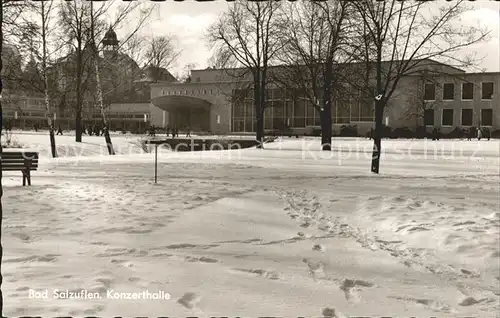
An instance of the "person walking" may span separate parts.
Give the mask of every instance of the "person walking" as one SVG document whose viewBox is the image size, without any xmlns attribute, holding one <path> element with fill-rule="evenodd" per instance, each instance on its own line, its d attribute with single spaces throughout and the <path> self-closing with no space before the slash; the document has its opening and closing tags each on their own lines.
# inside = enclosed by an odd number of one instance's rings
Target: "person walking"
<svg viewBox="0 0 500 318">
<path fill-rule="evenodd" d="M 482 137 L 482 132 L 480 127 L 478 127 L 477 130 L 477 135 L 478 141 L 480 141 Z"/>
<path fill-rule="evenodd" d="M 61 127 L 59 124 L 58 129 L 56 135 L 63 135 L 63 132 Z"/>
</svg>

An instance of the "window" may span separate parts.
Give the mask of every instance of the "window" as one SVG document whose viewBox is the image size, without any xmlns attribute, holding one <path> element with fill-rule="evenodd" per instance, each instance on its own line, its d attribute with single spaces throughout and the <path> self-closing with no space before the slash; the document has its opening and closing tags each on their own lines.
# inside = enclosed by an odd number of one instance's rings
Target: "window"
<svg viewBox="0 0 500 318">
<path fill-rule="evenodd" d="M 490 100 L 493 98 L 494 88 L 493 83 L 491 82 L 483 82 L 482 85 L 482 97 L 480 97 L 484 100 Z"/>
<path fill-rule="evenodd" d="M 244 106 L 245 106 L 243 102 L 237 102 L 233 103 L 233 116 L 236 117 L 244 117 Z"/>
<path fill-rule="evenodd" d="M 234 119 L 233 122 L 233 132 L 244 132 L 244 120 L 236 119 Z"/>
<path fill-rule="evenodd" d="M 294 106 L 294 113 L 295 117 L 305 117 L 306 101 L 305 99 L 299 98 L 295 101 Z"/>
<path fill-rule="evenodd" d="M 491 109 L 481 109 L 481 126 L 492 126 L 493 124 L 493 110 Z"/>
<path fill-rule="evenodd" d="M 424 125 L 427 126 L 434 126 L 434 109 L 425 109 L 424 114 Z"/>
<path fill-rule="evenodd" d="M 463 126 L 472 126 L 473 124 L 473 109 L 462 109 L 462 113 L 461 124 Z"/>
<path fill-rule="evenodd" d="M 452 83 L 445 83 L 443 86 L 443 100 L 454 100 L 454 94 L 455 96 L 454 88 L 454 84 Z"/>
<path fill-rule="evenodd" d="M 245 117 L 247 118 L 251 118 L 253 117 L 254 107 L 253 102 L 248 100 L 246 100 L 242 102 L 244 105 L 244 109 Z"/>
<path fill-rule="evenodd" d="M 360 121 L 359 116 L 360 118 L 360 107 L 362 103 L 362 101 L 357 102 L 355 101 L 350 104 L 350 120 L 353 121 Z"/>
<path fill-rule="evenodd" d="M 279 99 L 281 100 L 285 98 L 285 94 L 284 94 L 285 92 L 281 89 L 274 89 L 273 92 L 273 99 Z"/>
<path fill-rule="evenodd" d="M 442 114 L 442 126 L 453 126 L 453 116 L 454 114 L 453 109 L 443 109 Z"/>
<path fill-rule="evenodd" d="M 473 98 L 474 92 L 473 94 L 474 88 L 473 83 L 463 83 L 462 86 L 462 100 L 472 100 Z"/>
<path fill-rule="evenodd" d="M 374 103 L 373 99 L 365 99 L 360 102 L 360 106 L 359 121 L 364 122 L 372 122 L 374 118 Z"/>
<path fill-rule="evenodd" d="M 434 83 L 426 83 L 424 87 L 424 100 L 435 100 L 436 86 Z"/>
<path fill-rule="evenodd" d="M 349 123 L 350 121 L 350 112 L 349 114 L 350 106 L 350 101 L 346 100 L 338 100 L 336 103 L 336 119 L 335 123 L 344 124 Z"/>
</svg>

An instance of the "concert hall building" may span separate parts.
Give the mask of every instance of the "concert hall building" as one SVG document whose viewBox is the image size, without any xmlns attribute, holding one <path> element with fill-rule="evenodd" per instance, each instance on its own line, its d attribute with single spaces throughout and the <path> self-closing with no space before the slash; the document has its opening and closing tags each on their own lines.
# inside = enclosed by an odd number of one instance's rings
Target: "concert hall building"
<svg viewBox="0 0 500 318">
<path fill-rule="evenodd" d="M 430 60 L 423 66 L 426 79 L 419 75 L 403 77 L 390 100 L 384 116 L 384 123 L 393 128 L 408 128 L 412 130 L 425 125 L 429 131 L 436 127 L 444 133 L 450 132 L 457 127 L 466 128 L 474 126 L 488 127 L 492 131 L 500 128 L 500 73 L 467 73 L 460 69 Z M 194 132 L 209 132 L 217 134 L 235 133 L 239 134 L 255 132 L 256 122 L 254 109 L 251 77 L 247 76 L 243 79 L 234 75 L 236 70 L 210 69 L 192 70 L 190 82 L 159 82 L 151 84 L 150 124 L 159 127 L 175 127 L 182 131 L 188 129 Z M 293 91 L 285 89 L 269 82 L 266 92 L 265 131 L 291 130 L 298 134 L 309 134 L 320 126 L 319 112 L 308 99 Z M 363 135 L 374 126 L 374 100 L 370 97 L 364 99 L 359 92 L 354 91 L 332 102 L 332 128 L 337 134 L 342 126 L 355 126 L 359 134 Z"/>
</svg>

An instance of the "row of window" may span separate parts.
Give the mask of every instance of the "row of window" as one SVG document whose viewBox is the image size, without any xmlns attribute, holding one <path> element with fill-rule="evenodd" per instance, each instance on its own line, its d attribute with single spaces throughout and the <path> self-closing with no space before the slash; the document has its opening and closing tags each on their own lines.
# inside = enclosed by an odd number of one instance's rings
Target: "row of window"
<svg viewBox="0 0 500 318">
<path fill-rule="evenodd" d="M 310 121 L 309 125 L 314 125 L 320 118 L 319 110 L 315 107 L 307 100 L 300 98 L 296 101 L 271 100 L 266 102 L 265 118 L 282 118 L 294 120 L 294 118 L 305 118 L 306 121 Z M 347 118 L 347 122 L 372 122 L 374 114 L 374 101 L 369 99 L 361 100 L 335 101 L 332 106 L 332 119 L 335 123 L 338 118 L 342 118 L 342 124 Z M 242 102 L 233 103 L 232 112 L 232 117 L 244 120 L 247 118 L 254 118 L 255 108 L 252 101 L 246 100 Z M 301 126 L 307 124 L 300 124 Z"/>
<path fill-rule="evenodd" d="M 5 106 L 7 108 L 15 108 L 19 107 L 28 108 L 38 108 L 42 109 L 46 107 L 45 102 L 43 99 L 23 99 L 21 100 L 11 99 L 7 96 L 4 100 Z"/>
<path fill-rule="evenodd" d="M 264 117 L 264 129 L 268 130 L 280 130 L 289 127 L 300 128 L 304 128 L 308 126 L 321 126 L 320 117 L 303 117 L 281 118 L 272 118 Z M 232 132 L 255 132 L 256 126 L 256 118 L 247 117 L 243 118 L 239 117 L 235 117 L 232 121 Z M 351 118 L 347 117 L 343 117 L 335 116 L 335 118 L 332 118 L 332 123 L 337 124 L 351 124 Z"/>
<path fill-rule="evenodd" d="M 481 85 L 481 100 L 492 100 L 494 92 L 494 82 L 483 82 Z M 442 91 L 442 100 L 447 101 L 451 101 L 455 99 L 455 83 L 444 83 Z M 461 88 L 461 100 L 474 100 L 474 83 L 462 83 Z M 436 101 L 436 83 L 426 83 L 424 87 L 424 101 Z"/>
<path fill-rule="evenodd" d="M 167 91 L 163 89 L 162 91 L 162 95 L 164 96 L 167 95 L 202 95 L 213 94 L 213 89 L 202 89 L 204 90 L 199 89 L 197 90 L 193 89 L 189 90 L 171 91 Z"/>
<path fill-rule="evenodd" d="M 460 126 L 474 126 L 475 124 L 473 118 L 473 109 L 469 108 L 467 109 L 461 109 L 461 115 Z M 455 126 L 454 115 L 454 109 L 442 109 L 441 126 Z M 480 121 L 479 125 L 484 126 L 493 126 L 493 109 L 481 109 L 480 116 Z M 429 126 L 434 126 L 434 121 L 435 109 L 426 109 L 424 113 L 424 125 Z"/>
<path fill-rule="evenodd" d="M 4 116 L 9 117 L 17 118 L 28 117 L 44 117 L 46 116 L 45 112 L 37 112 L 15 111 L 4 111 Z M 145 114 L 121 114 L 113 113 L 111 114 L 107 114 L 107 117 L 110 118 L 120 119 L 122 118 L 127 119 L 125 118 L 134 119 L 143 119 Z M 76 116 L 74 112 L 68 112 L 64 114 L 60 114 L 56 115 L 56 118 L 61 116 L 72 117 Z M 103 116 L 100 114 L 94 114 L 91 116 L 87 116 L 90 118 L 99 119 Z"/>
</svg>

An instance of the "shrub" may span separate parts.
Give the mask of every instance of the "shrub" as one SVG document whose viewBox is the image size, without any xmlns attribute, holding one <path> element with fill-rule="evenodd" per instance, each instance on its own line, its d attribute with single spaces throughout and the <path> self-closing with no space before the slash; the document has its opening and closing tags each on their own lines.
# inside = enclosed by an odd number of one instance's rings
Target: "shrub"
<svg viewBox="0 0 500 318">
<path fill-rule="evenodd" d="M 316 127 L 312 129 L 312 131 L 311 135 L 317 137 L 321 136 L 322 132 L 321 128 L 316 128 Z"/>
<path fill-rule="evenodd" d="M 1 144 L 3 148 L 17 148 L 17 149 L 25 147 L 19 141 L 12 133 L 11 131 L 5 131 L 4 135 L 5 137 L 5 142 Z"/>
<path fill-rule="evenodd" d="M 500 138 L 500 129 L 498 130 L 496 130 L 492 132 L 491 132 L 490 136 L 491 134 L 491 138 Z"/>
<path fill-rule="evenodd" d="M 385 126 L 387 125 L 382 124 L 382 138 L 390 138 L 392 135 L 392 128 L 389 126 Z"/>
<path fill-rule="evenodd" d="M 483 138 L 485 138 L 490 139 L 491 137 L 491 131 L 487 128 L 481 128 Z"/>
<path fill-rule="evenodd" d="M 422 139 L 425 138 L 432 138 L 432 134 L 427 131 L 427 127 L 425 126 L 418 126 L 415 133 L 415 137 L 418 138 Z"/>
<path fill-rule="evenodd" d="M 404 138 L 409 139 L 414 138 L 415 133 L 410 129 L 407 127 L 404 127 L 400 128 L 395 128 L 391 134 L 392 138 Z"/>
<path fill-rule="evenodd" d="M 340 132 L 339 136 L 342 137 L 356 137 L 360 136 L 358 134 L 357 127 L 353 125 L 344 125 L 340 127 Z"/>
<path fill-rule="evenodd" d="M 150 148 L 149 144 L 146 144 L 147 138 L 140 138 L 134 141 L 131 141 L 130 143 L 141 148 L 145 153 L 150 153 Z"/>
<path fill-rule="evenodd" d="M 454 130 L 447 134 L 444 134 L 443 137 L 444 138 L 454 139 L 459 138 L 463 138 L 469 133 L 461 127 L 456 127 Z"/>
</svg>

